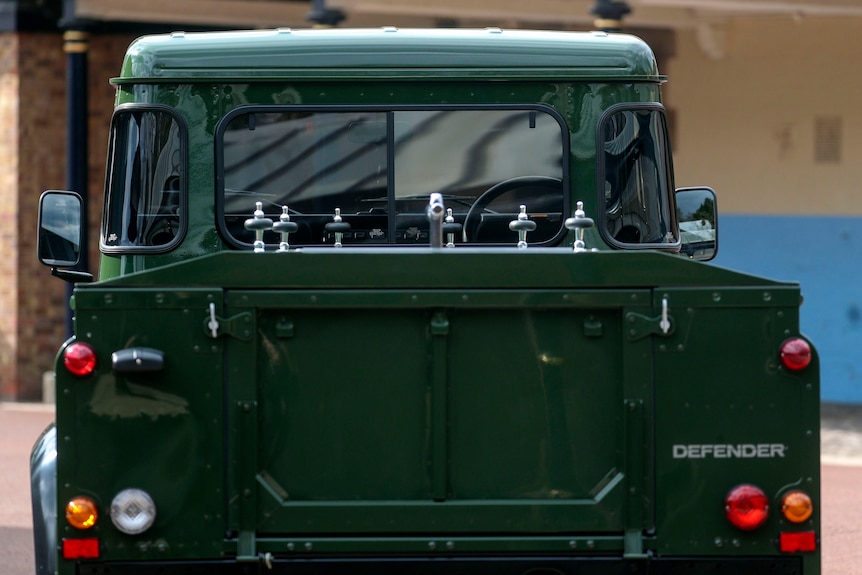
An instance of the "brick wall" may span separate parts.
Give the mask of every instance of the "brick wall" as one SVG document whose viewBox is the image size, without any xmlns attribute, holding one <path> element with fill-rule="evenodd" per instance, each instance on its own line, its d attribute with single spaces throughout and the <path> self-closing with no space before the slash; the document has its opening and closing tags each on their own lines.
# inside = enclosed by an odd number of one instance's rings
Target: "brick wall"
<svg viewBox="0 0 862 575">
<path fill-rule="evenodd" d="M 15 397 L 17 384 L 16 361 L 17 337 L 18 301 L 17 281 L 18 245 L 17 212 L 18 208 L 19 106 L 19 37 L 14 34 L 0 34 L 0 398 Z"/>
<path fill-rule="evenodd" d="M 55 34 L 24 33 L 18 35 L 19 49 L 18 61 L 19 77 L 17 188 L 9 191 L 17 194 L 17 213 L 16 218 L 18 253 L 16 291 L 18 303 L 17 325 L 10 328 L 8 339 L 15 342 L 14 365 L 4 366 L 5 378 L 14 382 L 16 399 L 40 399 L 42 373 L 50 368 L 59 343 L 64 339 L 65 327 L 66 287 L 63 282 L 51 277 L 48 268 L 41 266 L 36 259 L 36 234 L 38 199 L 43 189 L 62 187 L 65 170 L 65 74 L 62 38 Z"/>
<path fill-rule="evenodd" d="M 42 392 L 42 373 L 51 370 L 57 349 L 66 337 L 67 285 L 64 281 L 51 277 L 49 270 L 36 260 L 36 233 L 38 197 L 46 189 L 64 189 L 66 185 L 66 56 L 61 32 L 51 33 L 0 33 L 0 252 L 3 256 L 0 260 L 0 399 L 40 400 Z M 88 69 L 89 222 L 90 272 L 96 272 L 98 265 L 98 236 L 108 128 L 115 94 L 107 79 L 118 74 L 125 50 L 133 36 L 93 36 L 89 42 Z"/>
</svg>

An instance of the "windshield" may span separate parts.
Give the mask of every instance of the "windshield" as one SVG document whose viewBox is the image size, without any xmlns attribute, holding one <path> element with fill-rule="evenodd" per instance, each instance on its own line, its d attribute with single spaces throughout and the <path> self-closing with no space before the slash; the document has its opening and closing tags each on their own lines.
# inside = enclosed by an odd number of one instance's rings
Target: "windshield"
<svg viewBox="0 0 862 575">
<path fill-rule="evenodd" d="M 105 205 L 101 243 L 102 251 L 163 251 L 172 247 L 180 240 L 182 205 L 184 201 L 183 164 L 183 132 L 177 118 L 163 109 L 126 109 L 117 111 L 112 121 L 109 144 Z"/>
<path fill-rule="evenodd" d="M 428 244 L 429 228 L 425 210 L 431 193 L 442 193 L 445 207 L 452 210 L 452 220 L 461 227 L 453 242 L 514 245 L 519 235 L 508 228 L 509 222 L 517 218 L 521 204 L 538 227 L 526 238 L 530 244 L 549 244 L 560 240 L 565 230 L 562 225 L 567 208 L 564 191 L 566 144 L 562 123 L 546 109 L 445 109 L 375 110 L 255 108 L 237 110 L 220 125 L 220 162 L 217 166 L 222 194 L 219 208 L 221 231 L 228 241 L 238 246 L 251 244 L 256 236 L 243 225 L 261 201 L 265 216 L 277 221 L 285 205 L 298 228 L 289 239 L 291 245 L 333 244 L 335 235 L 327 227 L 338 210 L 343 220 L 343 244 Z M 279 235 L 269 230 L 264 239 L 267 244 L 279 244 Z"/>
<path fill-rule="evenodd" d="M 670 202 L 672 186 L 664 116 L 659 108 L 643 109 L 622 109 L 606 115 L 599 130 L 600 168 L 599 173 L 605 175 L 600 184 L 606 212 L 602 230 L 612 244 L 630 246 L 636 244 L 645 247 L 650 244 L 676 244 L 679 240 L 674 233 L 673 212 Z"/>
</svg>

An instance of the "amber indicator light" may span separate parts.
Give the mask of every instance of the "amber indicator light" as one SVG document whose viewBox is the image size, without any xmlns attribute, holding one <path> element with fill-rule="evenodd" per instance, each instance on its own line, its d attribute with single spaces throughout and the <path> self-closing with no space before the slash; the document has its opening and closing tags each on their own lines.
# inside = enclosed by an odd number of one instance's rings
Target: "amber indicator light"
<svg viewBox="0 0 862 575">
<path fill-rule="evenodd" d="M 88 529 L 94 526 L 98 519 L 98 512 L 97 507 L 94 501 L 88 497 L 84 496 L 79 496 L 70 500 L 67 504 L 65 510 L 67 522 L 73 527 L 81 530 Z"/>
<path fill-rule="evenodd" d="M 793 523 L 802 523 L 809 519 L 813 512 L 813 504 L 809 495 L 803 491 L 795 490 L 789 492 L 783 496 L 781 510 L 784 517 L 789 521 Z"/>
</svg>

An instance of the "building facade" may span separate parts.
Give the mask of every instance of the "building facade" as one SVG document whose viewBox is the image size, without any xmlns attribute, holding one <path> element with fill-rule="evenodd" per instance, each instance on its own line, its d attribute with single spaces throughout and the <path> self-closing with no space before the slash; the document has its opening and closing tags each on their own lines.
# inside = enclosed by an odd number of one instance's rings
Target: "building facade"
<svg viewBox="0 0 862 575">
<path fill-rule="evenodd" d="M 742 0 L 629 0 L 622 30 L 642 36 L 657 53 L 660 70 L 668 76 L 664 101 L 670 112 L 677 186 L 711 185 L 719 197 L 721 242 L 715 264 L 801 282 L 806 299 L 802 309 L 803 329 L 820 347 L 824 401 L 862 403 L 862 360 L 855 351 L 862 342 L 862 201 L 858 188 L 862 179 L 862 113 L 856 103 L 862 91 L 862 79 L 850 72 L 862 64 L 862 46 L 854 35 L 862 30 L 862 1 Z M 117 74 L 126 46 L 139 34 L 176 29 L 307 27 L 321 10 L 338 10 L 341 26 L 497 26 L 505 28 L 590 29 L 599 3 L 591 0 L 537 0 L 526 5 L 510 0 L 401 0 L 377 3 L 355 0 L 321 2 L 278 0 L 192 0 L 142 3 L 126 0 L 8 1 L 0 15 L 0 183 L 0 247 L 6 255 L 0 280 L 0 399 L 35 400 L 42 398 L 42 373 L 52 370 L 54 354 L 67 333 L 67 286 L 35 260 L 36 203 L 42 190 L 68 187 L 69 147 L 86 145 L 86 186 L 90 199 L 90 271 L 95 271 L 107 135 L 114 93 L 107 79 Z M 84 49 L 86 64 L 86 133 L 70 139 L 67 103 L 70 48 L 63 34 L 70 31 L 85 33 L 72 50 Z"/>
</svg>

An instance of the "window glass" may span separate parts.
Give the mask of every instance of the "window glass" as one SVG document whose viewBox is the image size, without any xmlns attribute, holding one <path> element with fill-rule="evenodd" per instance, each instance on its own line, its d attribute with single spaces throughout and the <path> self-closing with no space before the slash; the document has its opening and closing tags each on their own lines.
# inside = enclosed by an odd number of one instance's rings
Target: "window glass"
<svg viewBox="0 0 862 575">
<path fill-rule="evenodd" d="M 107 251 L 132 248 L 167 248 L 178 240 L 181 226 L 182 177 L 182 142 L 180 125 L 171 114 L 160 110 L 128 110 L 118 112 L 113 119 L 109 143 L 109 156 L 106 200 L 102 239 L 102 247 Z"/>
<path fill-rule="evenodd" d="M 625 244 L 672 244 L 678 241 L 675 236 L 670 203 L 670 176 L 663 115 L 656 109 L 619 110 L 606 118 L 600 131 L 601 139 L 604 180 L 602 189 L 606 212 L 604 230 L 614 241 Z"/>
<path fill-rule="evenodd" d="M 299 228 L 289 239 L 291 245 L 333 244 L 334 237 L 326 228 L 337 210 L 350 228 L 343 236 L 343 244 L 428 244 L 429 238 L 426 208 L 431 193 L 441 193 L 455 220 L 464 227 L 454 242 L 516 244 L 518 236 L 507 227 L 523 203 L 538 229 L 527 238 L 530 243 L 548 242 L 560 238 L 564 211 L 563 176 L 564 138 L 561 124 L 547 112 L 534 110 L 362 110 L 352 111 L 266 110 L 257 109 L 233 116 L 222 128 L 223 230 L 229 238 L 248 245 L 255 236 L 242 225 L 260 201 L 267 218 L 277 220 L 284 204 Z M 273 232 L 266 232 L 265 243 L 277 244 L 280 238 Z"/>
</svg>

